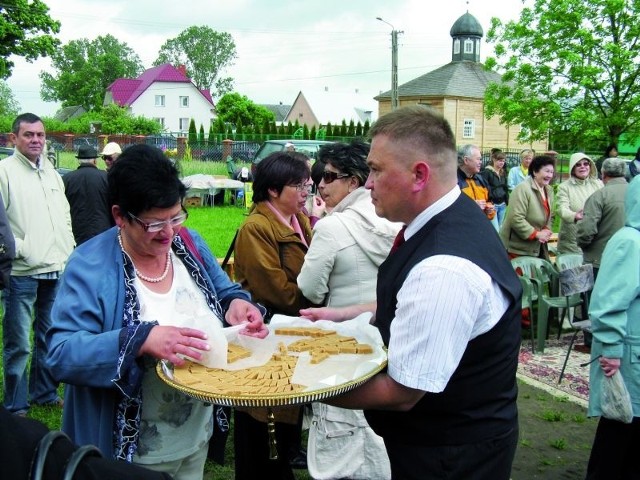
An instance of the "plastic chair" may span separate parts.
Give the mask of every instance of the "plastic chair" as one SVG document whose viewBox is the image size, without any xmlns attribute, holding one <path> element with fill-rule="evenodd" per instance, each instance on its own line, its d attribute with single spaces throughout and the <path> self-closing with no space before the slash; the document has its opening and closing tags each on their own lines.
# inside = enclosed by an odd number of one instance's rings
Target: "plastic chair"
<svg viewBox="0 0 640 480">
<path fill-rule="evenodd" d="M 549 316 L 551 309 L 566 309 L 581 304 L 582 300 L 579 294 L 567 296 L 557 296 L 559 277 L 559 272 L 550 262 L 544 259 L 535 257 L 523 256 L 512 259 L 511 263 L 518 274 L 528 277 L 531 281 L 535 291 L 534 299 L 537 306 L 537 334 L 536 351 L 541 353 L 544 352 L 545 341 L 547 337 L 549 328 Z M 565 314 L 567 310 L 563 310 L 560 322 L 563 322 Z"/>
<path fill-rule="evenodd" d="M 561 272 L 560 287 L 560 292 L 568 298 L 572 295 L 578 295 L 585 294 L 588 301 L 588 293 L 592 290 L 594 282 L 593 275 L 593 268 L 591 264 L 587 264 L 565 269 Z M 575 320 L 569 316 L 569 322 L 574 331 L 570 341 L 562 368 L 559 377 L 558 383 L 561 383 L 568 360 L 578 333 L 583 332 L 591 332 L 591 319 L 579 320 Z"/>
<path fill-rule="evenodd" d="M 522 309 L 529 308 L 530 312 L 530 333 L 532 344 L 532 353 L 535 353 L 534 330 L 534 305 L 537 305 L 538 293 L 542 286 L 541 284 L 544 279 L 539 279 L 536 271 L 537 257 L 522 256 L 511 259 L 511 263 L 518 276 L 521 280 L 521 284 L 523 288 Z"/>
</svg>

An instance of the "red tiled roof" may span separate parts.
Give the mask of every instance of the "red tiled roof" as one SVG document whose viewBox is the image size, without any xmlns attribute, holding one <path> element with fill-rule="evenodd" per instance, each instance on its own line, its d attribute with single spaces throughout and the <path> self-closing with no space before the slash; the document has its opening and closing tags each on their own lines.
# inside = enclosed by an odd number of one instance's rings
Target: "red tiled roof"
<svg viewBox="0 0 640 480">
<path fill-rule="evenodd" d="M 136 79 L 119 78 L 106 88 L 112 95 L 113 101 L 120 106 L 130 105 L 145 91 L 154 83 L 159 82 L 169 82 L 194 83 L 179 70 L 170 64 L 166 63 L 149 69 L 144 72 Z M 213 106 L 213 102 L 209 89 L 198 90 Z"/>
</svg>

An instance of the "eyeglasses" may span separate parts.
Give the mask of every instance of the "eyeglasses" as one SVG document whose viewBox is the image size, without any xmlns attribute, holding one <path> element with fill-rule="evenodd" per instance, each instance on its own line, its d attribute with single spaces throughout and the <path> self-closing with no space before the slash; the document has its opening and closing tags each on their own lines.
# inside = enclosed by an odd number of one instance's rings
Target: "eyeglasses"
<svg viewBox="0 0 640 480">
<path fill-rule="evenodd" d="M 325 170 L 322 175 L 322 179 L 323 179 L 325 184 L 329 184 L 338 179 L 349 177 L 350 177 L 350 175 L 346 173 L 339 173 L 331 171 L 327 171 Z"/>
<path fill-rule="evenodd" d="M 163 230 L 166 225 L 169 225 L 173 228 L 180 226 L 188 219 L 188 213 L 184 209 L 180 214 L 166 221 L 147 223 L 143 221 L 134 215 L 128 212 L 129 217 L 136 221 L 143 229 L 146 233 L 155 233 Z"/>
<path fill-rule="evenodd" d="M 113 157 L 111 156 L 104 156 L 102 157 L 104 161 L 113 161 Z"/>
<path fill-rule="evenodd" d="M 294 188 L 299 192 L 305 192 L 310 193 L 312 192 L 313 184 L 309 184 L 301 183 L 300 184 L 292 185 L 286 185 L 292 188 Z"/>
</svg>

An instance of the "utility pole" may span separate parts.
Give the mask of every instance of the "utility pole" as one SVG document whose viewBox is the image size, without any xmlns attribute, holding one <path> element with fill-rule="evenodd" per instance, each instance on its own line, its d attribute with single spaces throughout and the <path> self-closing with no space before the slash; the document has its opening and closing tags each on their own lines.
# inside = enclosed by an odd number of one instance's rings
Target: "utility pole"
<svg viewBox="0 0 640 480">
<path fill-rule="evenodd" d="M 397 72 L 398 68 L 398 34 L 404 32 L 396 30 L 394 26 L 380 17 L 376 17 L 376 19 L 388 25 L 392 28 L 391 34 L 392 46 L 392 55 L 391 78 L 391 109 L 394 110 L 399 107 L 398 88 L 398 76 Z"/>
</svg>

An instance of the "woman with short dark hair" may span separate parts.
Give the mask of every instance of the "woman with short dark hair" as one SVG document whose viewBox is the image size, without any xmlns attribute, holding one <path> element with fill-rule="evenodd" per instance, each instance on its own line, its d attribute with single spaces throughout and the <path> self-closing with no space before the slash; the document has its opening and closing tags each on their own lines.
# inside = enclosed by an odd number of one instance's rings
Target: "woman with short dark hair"
<svg viewBox="0 0 640 480">
<path fill-rule="evenodd" d="M 509 206 L 506 217 L 500 231 L 500 236 L 511 258 L 524 255 L 538 257 L 549 258 L 547 244 L 552 234 L 554 192 L 550 184 L 554 177 L 555 165 L 554 159 L 549 156 L 543 155 L 534 157 L 529 166 L 529 176 L 512 191 L 509 197 Z"/>
<path fill-rule="evenodd" d="M 254 208 L 239 230 L 235 244 L 234 259 L 236 278 L 255 300 L 266 306 L 271 314 L 299 315 L 299 310 L 313 304 L 303 296 L 296 282 L 311 240 L 311 229 L 308 217 L 302 212 L 312 187 L 308 158 L 299 152 L 279 151 L 271 154 L 258 164 L 254 179 Z M 236 409 L 234 429 L 235 455 L 235 480 L 262 478 L 294 480 L 289 458 L 299 446 L 300 427 L 298 423 L 299 411 L 284 413 L 282 408 L 275 412 L 278 460 L 269 459 L 267 425 L 254 410 L 255 418 L 246 412 Z M 282 415 L 287 415 L 289 423 L 284 423 Z"/>
<path fill-rule="evenodd" d="M 209 348 L 203 329 L 246 323 L 245 333 L 260 336 L 266 335 L 260 307 L 250 302 L 249 294 L 230 281 L 203 240 L 194 232 L 180 232 L 187 215 L 182 203 L 186 190 L 174 166 L 159 149 L 146 145 L 135 145 L 125 150 L 110 170 L 108 179 L 112 213 L 116 226 L 80 245 L 68 261 L 52 311 L 53 325 L 46 335 L 50 349 L 47 361 L 55 378 L 66 384 L 62 428 L 77 444 L 97 445 L 105 456 L 143 465 L 148 468 L 169 473 L 177 479 L 202 479 L 209 440 L 212 433 L 212 406 L 169 387 L 156 374 L 157 361 L 164 358 L 177 366 L 185 365 L 184 355 L 201 361 Z M 216 416 L 216 428 L 228 428 Z M 195 318 L 201 322 L 193 329 Z"/>
</svg>

